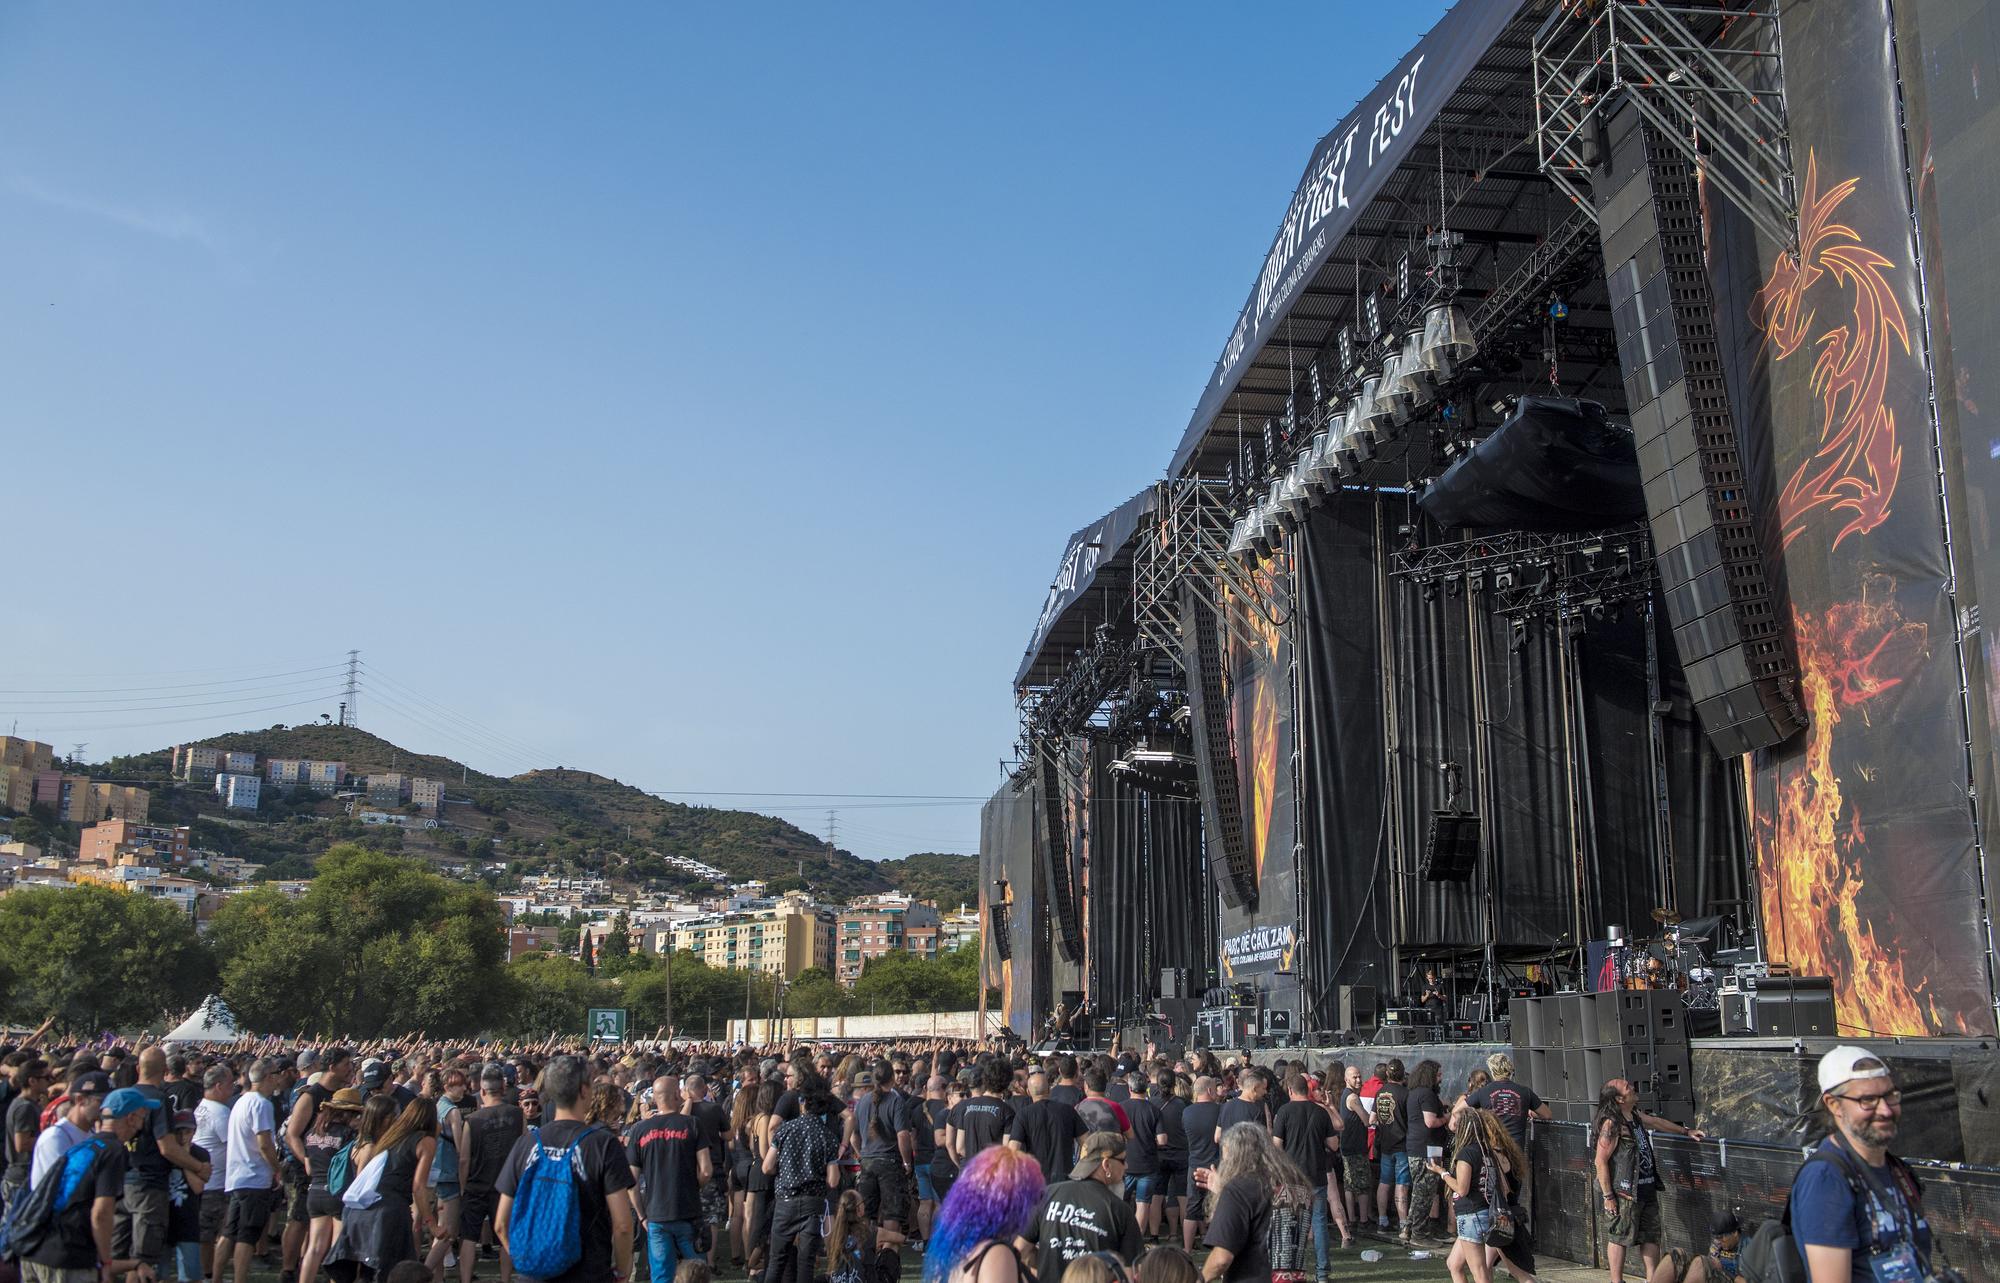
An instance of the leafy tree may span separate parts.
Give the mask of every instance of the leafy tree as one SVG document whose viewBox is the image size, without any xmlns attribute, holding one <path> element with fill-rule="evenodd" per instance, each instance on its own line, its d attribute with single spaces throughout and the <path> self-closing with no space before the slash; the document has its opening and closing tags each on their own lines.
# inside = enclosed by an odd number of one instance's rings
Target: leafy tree
<svg viewBox="0 0 2000 1283">
<path fill-rule="evenodd" d="M 28 887 L 0 897 L 0 971 L 9 981 L 5 1006 L 11 1020 L 34 1025 L 52 1014 L 73 1029 L 92 1031 L 149 1024 L 198 1001 L 212 984 L 215 967 L 188 917 L 164 901 L 107 887 L 82 885 L 71 888 Z"/>
<path fill-rule="evenodd" d="M 600 954 L 600 961 L 621 960 L 631 956 L 632 950 L 629 916 L 622 911 L 613 917 L 610 931 L 604 937 Z"/>
<path fill-rule="evenodd" d="M 500 1028 L 506 1034 L 519 1037 L 541 1037 L 550 1033 L 583 1034 L 589 1008 L 614 1005 L 615 987 L 592 976 L 579 959 L 553 954 L 528 955 L 505 968 L 506 1000 Z"/>
<path fill-rule="evenodd" d="M 784 1004 L 786 1015 L 797 1017 L 818 1017 L 851 1014 L 854 1004 L 851 995 L 826 968 L 815 967 L 806 969 L 787 987 Z"/>
<path fill-rule="evenodd" d="M 851 993 L 856 1010 L 883 1014 L 928 1011 L 963 1011 L 976 1007 L 978 998 L 977 950 L 961 949 L 930 958 L 900 950 L 892 950 L 867 962 Z"/>
<path fill-rule="evenodd" d="M 415 1031 L 452 1035 L 478 1031 L 500 1010 L 506 943 L 499 908 L 482 890 L 440 878 L 418 862 L 352 845 L 341 845 L 320 856 L 311 886 L 296 902 L 267 889 L 237 897 L 218 912 L 211 931 L 227 1001 L 250 1028 L 283 1033 L 340 1032 L 364 1037 Z"/>
</svg>

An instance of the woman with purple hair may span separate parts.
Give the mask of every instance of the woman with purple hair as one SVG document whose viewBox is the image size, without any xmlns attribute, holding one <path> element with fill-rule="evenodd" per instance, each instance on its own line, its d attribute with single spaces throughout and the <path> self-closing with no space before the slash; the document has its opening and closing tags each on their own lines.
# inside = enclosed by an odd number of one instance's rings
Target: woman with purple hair
<svg viewBox="0 0 2000 1283">
<path fill-rule="evenodd" d="M 1044 1193 L 1044 1180 L 1038 1160 L 1028 1153 L 997 1144 L 982 1151 L 966 1165 L 940 1207 L 924 1263 L 923 1283 L 1027 1283 L 1032 1278 L 1012 1244 L 1024 1231 Z"/>
</svg>

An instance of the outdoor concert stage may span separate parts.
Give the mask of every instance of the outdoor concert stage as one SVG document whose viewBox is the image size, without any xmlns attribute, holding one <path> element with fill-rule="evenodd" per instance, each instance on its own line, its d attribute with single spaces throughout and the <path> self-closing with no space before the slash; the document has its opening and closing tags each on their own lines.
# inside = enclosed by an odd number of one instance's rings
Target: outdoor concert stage
<svg viewBox="0 0 2000 1283">
<path fill-rule="evenodd" d="M 1967 1246 L 2000 1239 L 1988 1116 L 1996 997 L 1985 799 L 1999 796 L 2000 650 L 1986 645 L 1981 601 L 2000 600 L 2000 434 L 1983 416 L 2000 402 L 2000 263 L 1990 223 L 2000 203 L 2000 104 L 1979 83 L 2000 65 L 2000 27 L 1972 0 L 1462 1 L 1321 139 L 1162 476 L 1069 538 L 1013 682 L 1022 721 L 1014 768 L 985 809 L 981 850 L 986 969 L 1013 1030 L 1033 1039 L 1056 1013 L 1123 1028 L 1159 1023 L 1269 1055 L 1362 1039 L 1425 1008 L 1563 1079 L 1566 1113 L 1623 1064 L 1656 1107 L 1712 1118 L 1731 1146 L 1676 1206 L 1727 1196 L 1754 1212 L 1792 1161 L 1816 1039 L 1706 1038 L 1707 1027 L 1827 1029 L 1882 1042 L 1907 1078 L 1903 1153 L 1949 1164 L 1938 1222 Z M 1683 1040 L 1664 1061 L 1644 1020 L 1612 1040 L 1502 1026 L 1513 997 L 1602 988 L 1628 993 Z M 1553 1182 L 1581 1176 L 1580 1123 L 1558 1124 L 1542 1140 Z"/>
</svg>

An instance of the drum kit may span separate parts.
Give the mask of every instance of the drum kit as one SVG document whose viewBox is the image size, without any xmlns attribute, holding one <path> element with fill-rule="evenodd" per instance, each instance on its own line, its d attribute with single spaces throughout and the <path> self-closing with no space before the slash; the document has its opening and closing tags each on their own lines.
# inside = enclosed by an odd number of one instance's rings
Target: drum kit
<svg viewBox="0 0 2000 1283">
<path fill-rule="evenodd" d="M 1719 1006 L 1717 973 L 1703 947 L 1711 943 L 1708 937 L 1683 932 L 1679 912 L 1665 907 L 1652 910 L 1651 917 L 1660 928 L 1658 936 L 1648 941 L 1628 941 L 1623 927 L 1613 925 L 1609 930 L 1610 949 L 1607 969 L 1618 988 L 1629 990 L 1673 990 L 1679 992 L 1686 1007 L 1693 1010 L 1716 1010 Z"/>
</svg>

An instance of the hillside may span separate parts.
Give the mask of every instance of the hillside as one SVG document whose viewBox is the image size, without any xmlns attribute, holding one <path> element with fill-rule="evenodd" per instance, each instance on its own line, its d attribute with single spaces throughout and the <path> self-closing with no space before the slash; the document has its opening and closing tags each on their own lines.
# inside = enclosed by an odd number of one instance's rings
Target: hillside
<svg viewBox="0 0 2000 1283">
<path fill-rule="evenodd" d="M 362 826 L 330 798 L 267 796 L 256 818 L 222 812 L 204 789 L 171 781 L 169 749 L 112 760 L 88 770 L 96 777 L 150 785 L 156 819 L 194 824 L 196 843 L 265 863 L 273 876 L 305 876 L 315 855 L 337 842 L 357 840 L 453 863 L 504 859 L 519 873 L 548 871 L 600 876 L 662 890 L 696 890 L 710 881 L 670 863 L 680 856 L 723 870 L 728 882 L 756 878 L 788 888 L 799 881 L 834 899 L 899 888 L 951 907 L 976 897 L 974 858 L 927 853 L 875 864 L 842 849 L 829 853 L 824 841 L 780 819 L 762 814 L 669 802 L 603 775 L 556 766 L 508 778 L 485 775 L 449 758 L 413 752 L 358 728 L 310 725 L 210 736 L 203 744 L 272 756 L 341 760 L 356 774 L 396 771 L 444 780 L 446 785 L 445 828 L 433 831 Z"/>
<path fill-rule="evenodd" d="M 977 907 L 979 900 L 977 856 L 937 853 L 918 853 L 899 859 L 879 861 L 876 866 L 898 889 L 919 899 L 930 900 L 947 912 L 963 905 Z"/>
</svg>

